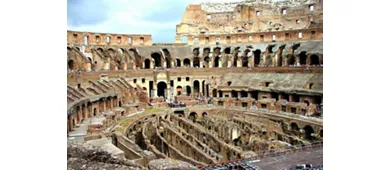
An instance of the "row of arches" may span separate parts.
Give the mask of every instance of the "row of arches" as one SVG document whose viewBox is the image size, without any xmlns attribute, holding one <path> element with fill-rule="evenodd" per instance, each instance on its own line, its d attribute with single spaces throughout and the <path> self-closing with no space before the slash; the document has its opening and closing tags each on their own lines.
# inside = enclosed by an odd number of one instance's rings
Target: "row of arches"
<svg viewBox="0 0 390 170">
<path fill-rule="evenodd" d="M 205 81 L 205 80 L 202 81 L 198 80 L 194 80 L 192 84 L 192 86 L 188 85 L 183 87 L 181 85 L 177 86 L 176 87 L 176 95 L 179 96 L 183 95 L 185 92 L 186 96 L 191 96 L 191 95 L 195 96 L 199 96 L 203 91 L 203 94 L 208 94 L 208 86 L 206 86 Z M 167 98 L 168 92 L 167 93 L 168 87 L 168 86 L 166 82 L 162 81 L 157 83 L 157 96 Z"/>
</svg>

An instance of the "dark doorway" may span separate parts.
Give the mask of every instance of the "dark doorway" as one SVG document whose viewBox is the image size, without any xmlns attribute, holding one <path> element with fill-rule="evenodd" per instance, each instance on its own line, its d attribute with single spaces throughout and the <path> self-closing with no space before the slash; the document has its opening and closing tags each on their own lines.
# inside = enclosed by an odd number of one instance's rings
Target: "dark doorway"
<svg viewBox="0 0 390 170">
<path fill-rule="evenodd" d="M 306 60 L 307 62 L 307 57 L 306 52 L 301 52 L 299 55 L 300 63 L 301 65 L 305 65 L 307 63 Z"/>
<path fill-rule="evenodd" d="M 254 62 L 255 66 L 259 64 L 260 64 L 261 56 L 261 50 L 258 49 L 254 51 Z"/>
<path fill-rule="evenodd" d="M 150 69 L 150 60 L 149 59 L 145 59 L 144 64 L 145 62 L 145 69 Z"/>
<path fill-rule="evenodd" d="M 311 55 L 310 58 L 310 65 L 320 65 L 319 57 L 316 55 Z"/>
<path fill-rule="evenodd" d="M 157 93 L 158 97 L 162 97 L 166 98 L 166 94 L 167 84 L 164 82 L 159 82 L 157 85 Z"/>
<path fill-rule="evenodd" d="M 73 60 L 69 60 L 68 63 L 68 67 L 70 70 L 74 70 L 74 61 Z"/>
<path fill-rule="evenodd" d="M 197 95 L 198 95 L 200 88 L 200 84 L 198 80 L 195 80 L 193 85 L 194 89 L 194 94 Z"/>
<path fill-rule="evenodd" d="M 219 61 L 220 57 L 218 56 L 217 56 L 214 61 L 214 67 L 219 67 Z"/>
<path fill-rule="evenodd" d="M 176 67 L 181 67 L 181 63 L 180 59 L 176 59 Z"/>
<path fill-rule="evenodd" d="M 183 64 L 185 65 L 183 66 L 190 67 L 190 61 L 187 57 L 186 60 L 185 58 L 183 62 L 185 62 Z"/>
<path fill-rule="evenodd" d="M 193 63 L 194 67 L 200 67 L 200 58 L 198 57 L 194 57 L 194 59 Z"/>
<path fill-rule="evenodd" d="M 191 94 L 191 87 L 187 85 L 186 88 L 187 97 L 188 96 L 192 95 Z"/>
<path fill-rule="evenodd" d="M 161 55 L 157 53 L 154 53 L 151 55 L 154 60 L 154 63 L 155 67 L 161 67 Z"/>
</svg>

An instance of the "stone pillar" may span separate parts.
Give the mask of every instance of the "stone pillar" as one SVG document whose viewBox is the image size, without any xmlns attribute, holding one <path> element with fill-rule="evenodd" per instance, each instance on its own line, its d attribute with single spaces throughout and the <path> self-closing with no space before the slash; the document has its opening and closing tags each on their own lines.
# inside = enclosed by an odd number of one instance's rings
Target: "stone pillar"
<svg viewBox="0 0 390 170">
<path fill-rule="evenodd" d="M 84 108 L 84 113 L 85 117 L 83 118 L 87 119 L 89 117 L 88 113 L 88 109 L 86 105 Z"/>
<path fill-rule="evenodd" d="M 113 107 L 113 103 L 114 103 L 113 99 L 110 99 L 110 106 L 111 110 Z"/>
<path fill-rule="evenodd" d="M 242 61 L 239 57 L 239 59 L 237 59 L 237 67 L 242 67 Z"/>
<path fill-rule="evenodd" d="M 122 69 L 126 71 L 128 68 L 127 67 L 127 63 L 123 63 L 122 65 Z"/>
<path fill-rule="evenodd" d="M 106 101 L 108 99 L 103 100 L 103 110 L 108 110 L 108 106 L 106 106 Z"/>
<path fill-rule="evenodd" d="M 228 68 L 232 67 L 232 63 L 229 59 L 227 62 L 227 66 Z"/>
<path fill-rule="evenodd" d="M 179 62 L 181 62 L 181 66 L 179 67 L 183 67 L 184 65 L 184 59 Z"/>
<path fill-rule="evenodd" d="M 222 59 L 221 57 L 218 61 L 218 66 L 219 68 L 222 67 Z"/>
<path fill-rule="evenodd" d="M 290 94 L 289 97 L 289 98 L 290 103 L 293 99 L 293 95 Z"/>
<path fill-rule="evenodd" d="M 241 98 L 241 91 L 237 91 L 237 98 Z"/>
<path fill-rule="evenodd" d="M 193 60 L 190 60 L 190 67 L 193 67 Z"/>
<path fill-rule="evenodd" d="M 164 61 L 162 63 L 162 68 L 167 68 L 167 63 L 168 62 Z"/>
</svg>

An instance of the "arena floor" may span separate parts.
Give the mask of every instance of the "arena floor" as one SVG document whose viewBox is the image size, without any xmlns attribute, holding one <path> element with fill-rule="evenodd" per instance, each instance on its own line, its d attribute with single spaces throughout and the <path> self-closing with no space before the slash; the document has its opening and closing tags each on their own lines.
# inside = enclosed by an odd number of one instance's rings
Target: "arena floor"
<svg viewBox="0 0 390 170">
<path fill-rule="evenodd" d="M 290 153 L 290 154 L 273 157 L 264 158 L 257 162 L 252 163 L 252 164 L 257 166 L 263 170 L 282 170 L 288 168 L 296 169 L 294 168 L 298 164 L 311 164 L 314 166 L 323 164 L 323 148 L 319 148 L 317 149 L 313 149 L 311 150 L 294 153 Z"/>
</svg>

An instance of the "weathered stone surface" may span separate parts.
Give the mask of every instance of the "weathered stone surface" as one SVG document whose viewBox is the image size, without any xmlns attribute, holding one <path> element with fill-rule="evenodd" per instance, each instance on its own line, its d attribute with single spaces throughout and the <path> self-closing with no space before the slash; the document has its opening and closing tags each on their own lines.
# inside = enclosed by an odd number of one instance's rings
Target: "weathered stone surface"
<svg viewBox="0 0 390 170">
<path fill-rule="evenodd" d="M 194 166 L 188 163 L 179 161 L 178 160 L 170 159 L 157 159 L 159 160 L 154 160 L 149 163 L 149 169 L 152 170 L 162 170 L 160 169 L 169 170 L 194 170 L 199 169 Z"/>
</svg>

